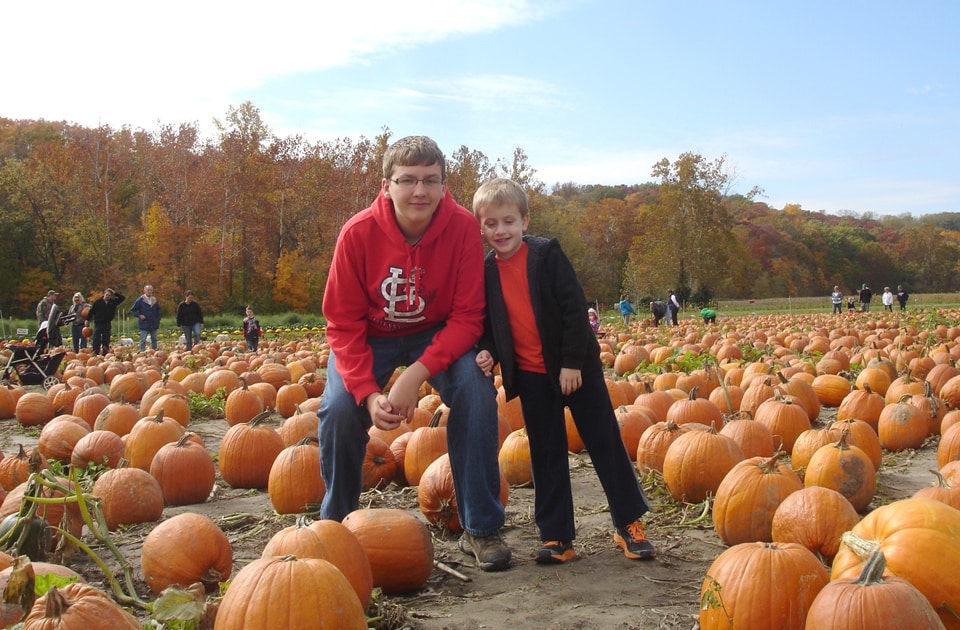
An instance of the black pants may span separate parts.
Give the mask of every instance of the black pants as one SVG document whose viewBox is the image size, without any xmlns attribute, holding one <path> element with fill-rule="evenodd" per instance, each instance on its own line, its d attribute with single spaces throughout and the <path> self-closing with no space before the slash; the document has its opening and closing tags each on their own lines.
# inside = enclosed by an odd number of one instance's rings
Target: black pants
<svg viewBox="0 0 960 630">
<path fill-rule="evenodd" d="M 672 308 L 670 308 L 669 311 L 672 323 L 674 326 L 678 325 L 678 309 Z"/>
<path fill-rule="evenodd" d="M 535 493 L 535 519 L 542 540 L 572 541 L 575 537 L 575 526 L 565 421 L 564 406 L 568 406 L 603 488 L 615 527 L 624 527 L 640 518 L 650 506 L 639 484 L 636 472 L 623 443 L 602 370 L 582 374 L 583 386 L 570 396 L 563 396 L 547 375 L 523 371 L 517 371 L 517 384 L 526 428 L 529 438 Z"/>
</svg>

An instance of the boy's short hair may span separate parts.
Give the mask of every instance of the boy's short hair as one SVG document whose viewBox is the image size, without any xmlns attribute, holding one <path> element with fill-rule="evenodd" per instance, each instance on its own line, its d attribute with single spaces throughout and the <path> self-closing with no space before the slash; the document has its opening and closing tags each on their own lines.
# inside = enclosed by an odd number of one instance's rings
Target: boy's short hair
<svg viewBox="0 0 960 630">
<path fill-rule="evenodd" d="M 529 214 L 529 199 L 527 194 L 520 185 L 508 178 L 495 178 L 484 183 L 476 191 L 473 198 L 473 211 L 475 216 L 480 208 L 490 205 L 514 205 L 518 207 L 523 218 Z"/>
<path fill-rule="evenodd" d="M 442 179 L 446 180 L 446 168 L 444 155 L 435 142 L 427 136 L 408 136 L 398 140 L 388 147 L 383 156 L 383 175 L 385 179 L 391 179 L 395 166 L 429 166 L 440 163 Z"/>
</svg>

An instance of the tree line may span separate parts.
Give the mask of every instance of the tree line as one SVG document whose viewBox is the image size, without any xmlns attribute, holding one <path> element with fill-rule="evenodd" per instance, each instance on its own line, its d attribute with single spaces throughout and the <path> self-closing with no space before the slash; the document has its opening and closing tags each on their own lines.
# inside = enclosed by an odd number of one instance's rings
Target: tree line
<svg viewBox="0 0 960 630">
<path fill-rule="evenodd" d="M 82 126 L 65 122 L 0 119 L 0 231 L 6 242 L 0 250 L 0 309 L 6 316 L 28 316 L 48 288 L 94 297 L 109 285 L 133 296 L 145 282 L 153 284 L 159 297 L 171 306 L 192 288 L 208 312 L 240 311 L 248 303 L 264 314 L 289 311 L 318 313 L 335 240 L 345 220 L 371 203 L 381 182 L 381 158 L 393 135 L 386 126 L 372 138 L 309 142 L 301 136 L 277 137 L 252 103 L 245 102 L 214 122 L 214 136 L 203 138 L 196 123 L 160 124 L 156 130 Z M 448 154 L 448 188 L 468 208 L 476 187 L 494 175 L 518 180 L 530 194 L 532 233 L 559 239 L 576 267 L 589 300 L 611 305 L 624 292 L 637 302 L 664 295 L 669 287 L 694 303 L 712 298 L 756 298 L 829 294 L 835 284 L 850 293 L 865 282 L 876 289 L 903 283 L 912 293 L 956 291 L 960 248 L 960 213 L 914 216 L 832 215 L 791 205 L 776 210 L 759 200 L 761 188 L 735 194 L 736 174 L 724 156 L 712 159 L 691 152 L 653 164 L 644 184 L 610 186 L 555 183 L 548 190 L 519 146 L 511 156 L 492 159 L 479 150 L 462 146 Z"/>
</svg>

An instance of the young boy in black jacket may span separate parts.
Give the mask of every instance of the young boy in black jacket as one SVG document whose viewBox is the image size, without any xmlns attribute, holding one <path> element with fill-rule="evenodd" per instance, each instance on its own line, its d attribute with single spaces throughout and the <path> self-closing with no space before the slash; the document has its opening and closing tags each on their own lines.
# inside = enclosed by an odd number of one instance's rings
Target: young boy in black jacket
<svg viewBox="0 0 960 630">
<path fill-rule="evenodd" d="M 598 342 L 589 325 L 585 296 L 571 264 L 557 241 L 523 235 L 529 224 L 528 197 L 521 187 L 512 180 L 499 178 L 483 184 L 474 195 L 473 209 L 487 244 L 492 248 L 485 260 L 487 316 L 476 364 L 489 376 L 498 362 L 508 400 L 519 395 L 530 446 L 535 492 L 535 517 L 542 545 L 535 560 L 539 563 L 562 563 L 577 557 L 572 545 L 576 533 L 566 442 L 564 407 L 568 405 L 607 497 L 615 530 L 614 539 L 629 559 L 654 558 L 655 550 L 645 537 L 640 517 L 650 509 L 625 448 L 605 382 Z"/>
</svg>

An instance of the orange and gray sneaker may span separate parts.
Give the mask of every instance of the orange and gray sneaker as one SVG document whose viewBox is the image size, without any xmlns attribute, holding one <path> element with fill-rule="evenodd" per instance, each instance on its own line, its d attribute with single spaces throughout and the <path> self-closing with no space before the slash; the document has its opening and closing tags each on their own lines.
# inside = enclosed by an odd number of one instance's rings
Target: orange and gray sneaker
<svg viewBox="0 0 960 630">
<path fill-rule="evenodd" d="M 626 557 L 630 559 L 650 559 L 656 556 L 655 550 L 651 543 L 647 540 L 640 520 L 639 519 L 622 528 L 617 528 L 614 536 L 614 540 L 617 545 L 622 548 Z"/>
<path fill-rule="evenodd" d="M 557 564 L 566 562 L 576 558 L 576 553 L 572 546 L 572 542 L 550 541 L 545 541 L 538 552 L 535 561 L 540 564 Z"/>
</svg>

